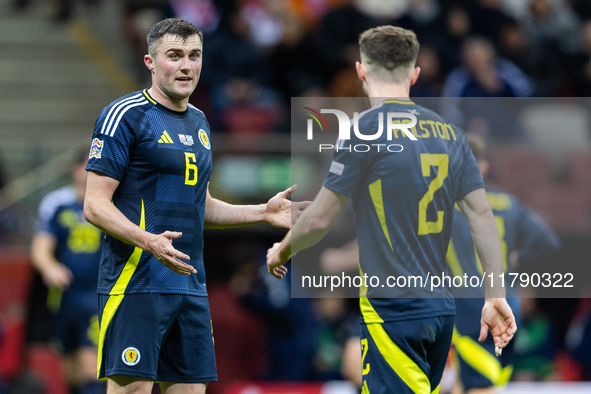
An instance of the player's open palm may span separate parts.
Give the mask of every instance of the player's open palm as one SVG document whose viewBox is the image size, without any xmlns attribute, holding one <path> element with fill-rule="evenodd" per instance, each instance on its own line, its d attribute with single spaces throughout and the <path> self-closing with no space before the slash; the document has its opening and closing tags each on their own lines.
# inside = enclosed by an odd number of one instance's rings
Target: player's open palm
<svg viewBox="0 0 591 394">
<path fill-rule="evenodd" d="M 189 256 L 175 249 L 172 245 L 172 240 L 182 237 L 182 232 L 177 232 L 165 231 L 165 232 L 154 236 L 149 245 L 149 252 L 155 256 L 161 263 L 173 271 L 184 275 L 188 275 L 197 273 L 194 267 L 180 260 L 181 259 L 190 260 Z"/>
<path fill-rule="evenodd" d="M 487 298 L 482 311 L 481 324 L 481 330 L 479 340 L 481 342 L 485 340 L 489 329 L 492 335 L 497 353 L 500 354 L 500 349 L 504 348 L 513 337 L 517 329 L 515 318 L 510 307 L 504 298 Z"/>
<path fill-rule="evenodd" d="M 310 205 L 311 201 L 293 202 L 287 199 L 297 188 L 297 184 L 293 186 L 276 195 L 267 202 L 266 209 L 266 221 L 275 227 L 290 228 L 292 224 L 296 221 L 306 207 Z"/>
</svg>

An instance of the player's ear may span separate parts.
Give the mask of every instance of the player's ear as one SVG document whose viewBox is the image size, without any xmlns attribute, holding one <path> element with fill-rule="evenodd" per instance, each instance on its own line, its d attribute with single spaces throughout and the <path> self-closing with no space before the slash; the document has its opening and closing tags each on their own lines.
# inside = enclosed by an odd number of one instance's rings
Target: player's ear
<svg viewBox="0 0 591 394">
<path fill-rule="evenodd" d="M 362 82 L 365 82 L 365 70 L 363 65 L 361 62 L 357 61 L 355 64 L 356 69 L 358 77 Z"/>
<path fill-rule="evenodd" d="M 152 58 L 151 55 L 147 54 L 144 57 L 144 62 L 147 68 L 152 72 L 154 71 L 154 63 Z"/>
<path fill-rule="evenodd" d="M 411 86 L 415 84 L 417 81 L 419 77 L 420 71 L 421 71 L 420 67 L 415 67 L 412 71 L 410 84 Z"/>
</svg>

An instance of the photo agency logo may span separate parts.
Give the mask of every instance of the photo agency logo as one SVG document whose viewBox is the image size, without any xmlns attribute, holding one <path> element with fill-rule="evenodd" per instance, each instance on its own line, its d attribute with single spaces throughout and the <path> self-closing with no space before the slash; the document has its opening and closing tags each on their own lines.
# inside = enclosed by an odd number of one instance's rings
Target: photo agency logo
<svg viewBox="0 0 591 394">
<path fill-rule="evenodd" d="M 323 150 L 346 150 L 350 152 L 367 152 L 372 149 L 376 149 L 378 152 L 382 149 L 393 153 L 400 152 L 404 149 L 401 144 L 371 143 L 347 144 L 345 143 L 351 139 L 351 128 L 358 139 L 364 141 L 375 141 L 381 138 L 385 128 L 387 141 L 392 141 L 394 136 L 398 140 L 398 131 L 411 140 L 416 141 L 417 139 L 410 130 L 417 125 L 417 117 L 412 113 L 408 112 L 388 112 L 385 117 L 386 119 L 386 126 L 384 126 L 384 112 L 378 112 L 377 130 L 364 130 L 361 132 L 359 124 L 360 119 L 365 113 L 354 112 L 352 121 L 345 112 L 335 109 L 320 109 L 320 112 L 308 107 L 302 107 L 307 111 L 303 112 L 311 118 L 307 120 L 307 140 L 313 140 L 314 130 L 314 120 L 321 131 L 328 131 L 328 126 L 326 121 L 322 114 L 332 114 L 337 117 L 338 125 L 338 139 L 336 146 L 332 144 L 319 144 L 319 153 Z M 367 132 L 372 132 L 372 134 L 364 134 Z"/>
</svg>

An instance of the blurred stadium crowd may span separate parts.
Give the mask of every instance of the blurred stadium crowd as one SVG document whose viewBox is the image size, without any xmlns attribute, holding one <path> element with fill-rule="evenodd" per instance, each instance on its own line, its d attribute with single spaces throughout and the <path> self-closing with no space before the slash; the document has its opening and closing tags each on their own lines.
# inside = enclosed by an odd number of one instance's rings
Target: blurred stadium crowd
<svg viewBox="0 0 591 394">
<path fill-rule="evenodd" d="M 145 37 L 152 24 L 165 17 L 175 16 L 189 20 L 204 32 L 204 60 L 201 78 L 191 102 L 206 113 L 212 127 L 214 151 L 216 147 L 215 133 L 259 135 L 260 140 L 277 134 L 287 136 L 287 146 L 270 154 L 289 156 L 289 109 L 291 97 L 360 97 L 364 95 L 352 64 L 358 59 L 358 33 L 376 25 L 391 24 L 414 30 L 421 44 L 417 65 L 422 69 L 419 81 L 411 90 L 411 97 L 560 97 L 558 109 L 552 117 L 575 119 L 575 125 L 558 141 L 543 137 L 556 131 L 535 130 L 536 122 L 509 129 L 497 127 L 485 115 L 458 121 L 459 126 L 482 135 L 494 146 L 490 155 L 494 183 L 523 199 L 547 220 L 561 237 L 563 247 L 558 255 L 548 257 L 541 265 L 580 263 L 581 256 L 588 256 L 591 233 L 591 133 L 588 102 L 570 98 L 591 96 L 591 2 L 582 0 L 129 0 L 123 2 L 121 21 L 126 45 L 132 49 L 128 65 L 139 85 L 146 85 L 149 75 L 141 60 L 147 51 Z M 267 275 L 264 260 L 266 249 L 284 233 L 258 229 L 206 233 L 206 260 L 220 381 L 209 386 L 208 393 L 223 393 L 228 384 L 240 380 L 309 381 L 348 379 L 358 383 L 348 357 L 347 342 L 358 336 L 356 300 L 333 299 L 291 299 L 288 279 L 280 282 Z M 526 299 L 523 306 L 524 321 L 516 338 L 515 380 L 591 380 L 591 302 L 587 299 Z M 0 372 L 8 391 L 10 379 L 22 379 L 27 367 L 46 377 L 45 388 L 55 394 L 66 388 L 55 375 L 54 355 L 38 344 L 50 340 L 49 317 L 42 307 L 45 295 L 40 279 L 30 281 L 30 264 L 26 255 L 2 252 L 0 260 L 11 264 L 11 271 L 0 269 L 0 281 L 8 286 L 0 292 L 5 299 L 30 299 L 27 335 L 21 314 L 9 310 L 4 312 L 3 341 L 0 347 Z M 28 214 L 14 206 L 0 212 L 0 244 L 22 244 L 33 235 Z M 80 6 L 100 7 L 100 0 L 86 1 L 56 0 L 55 20 L 65 24 L 75 18 Z M 537 102 L 531 117 L 547 113 L 547 102 Z M 14 0 L 13 6 L 24 13 L 33 1 Z M 0 189 L 10 181 L 0 170 Z M 28 296 L 29 283 L 38 283 Z M 467 102 L 455 101 L 459 108 Z M 235 201 L 248 199 L 237 195 Z"/>
</svg>

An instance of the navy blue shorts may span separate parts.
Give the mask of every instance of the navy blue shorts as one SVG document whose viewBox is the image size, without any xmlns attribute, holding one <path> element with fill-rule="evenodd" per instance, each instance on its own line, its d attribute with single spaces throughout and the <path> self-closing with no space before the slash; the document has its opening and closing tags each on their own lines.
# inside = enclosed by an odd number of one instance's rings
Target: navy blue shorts
<svg viewBox="0 0 591 394">
<path fill-rule="evenodd" d="M 503 350 L 501 356 L 496 357 L 495 352 L 495 348 L 491 333 L 489 332 L 485 341 L 481 343 L 478 342 L 479 332 L 474 332 L 463 335 L 459 333 L 457 329 L 454 329 L 453 341 L 460 380 L 465 391 L 477 388 L 486 388 L 496 386 L 503 386 L 509 381 L 513 371 L 512 361 L 513 359 L 513 339 Z"/>
<path fill-rule="evenodd" d="M 500 357 L 496 357 L 494 342 L 489 330 L 486 340 L 481 343 L 477 341 L 480 334 L 480 316 L 485 299 L 463 298 L 457 298 L 455 301 L 457 310 L 456 321 L 454 331 L 453 342 L 455 350 L 456 364 L 459 369 L 459 377 L 465 391 L 477 388 L 486 388 L 505 385 L 510 379 L 513 369 L 513 340 L 504 348 Z M 520 325 L 520 306 L 519 299 L 507 299 L 516 317 L 518 326 Z"/>
<path fill-rule="evenodd" d="M 214 342 L 208 298 L 188 295 L 168 294 L 138 294 L 110 296 L 99 294 L 100 326 L 98 371 L 99 379 L 114 375 L 123 375 L 143 377 L 156 381 L 186 383 L 203 383 L 217 380 L 214 349 Z"/>
<path fill-rule="evenodd" d="M 361 324 L 362 334 L 361 340 L 362 352 L 363 384 L 362 393 L 380 394 L 395 393 L 399 394 L 432 393 L 437 393 L 450 347 L 453 331 L 454 315 L 381 323 Z"/>
<path fill-rule="evenodd" d="M 99 332 L 97 301 L 97 295 L 95 290 L 88 292 L 69 291 L 63 294 L 59 311 L 53 321 L 53 337 L 58 341 L 61 351 L 66 354 L 72 353 L 83 347 L 92 347 L 96 348 L 98 344 Z"/>
</svg>

